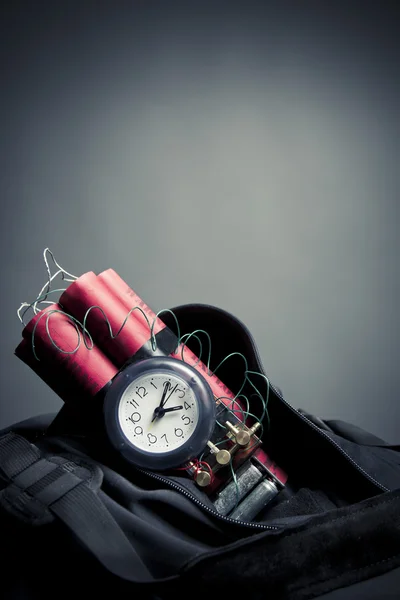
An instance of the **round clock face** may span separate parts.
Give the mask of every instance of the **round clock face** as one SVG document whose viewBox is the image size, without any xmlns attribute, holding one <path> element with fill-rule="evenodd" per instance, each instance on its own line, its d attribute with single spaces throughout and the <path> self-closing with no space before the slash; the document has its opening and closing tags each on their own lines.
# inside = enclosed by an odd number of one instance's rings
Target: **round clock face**
<svg viewBox="0 0 400 600">
<path fill-rule="evenodd" d="M 165 469 L 179 466 L 198 455 L 205 447 L 215 425 L 215 401 L 211 390 L 201 375 L 192 367 L 176 359 L 164 357 L 155 357 L 131 365 L 117 375 L 106 395 L 104 409 L 106 430 L 113 445 L 124 457 L 137 466 L 153 470 Z"/>
<path fill-rule="evenodd" d="M 128 385 L 122 396 L 119 404 L 118 417 L 124 435 L 137 447 L 152 453 L 164 452 L 178 448 L 188 440 L 195 430 L 199 420 L 198 400 L 191 386 L 174 373 L 152 373 L 142 375 Z M 161 403 L 163 410 L 158 410 Z"/>
</svg>

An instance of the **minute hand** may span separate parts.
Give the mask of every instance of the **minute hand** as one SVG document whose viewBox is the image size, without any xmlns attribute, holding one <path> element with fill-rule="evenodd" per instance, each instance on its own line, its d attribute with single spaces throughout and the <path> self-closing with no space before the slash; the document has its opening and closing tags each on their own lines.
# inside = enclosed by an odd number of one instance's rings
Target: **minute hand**
<svg viewBox="0 0 400 600">
<path fill-rule="evenodd" d="M 164 404 L 165 400 L 169 387 L 169 383 L 167 382 L 164 387 L 164 389 L 161 398 L 159 406 L 159 408 L 162 408 L 163 404 Z"/>
<path fill-rule="evenodd" d="M 152 423 L 160 416 L 160 412 L 163 411 L 163 406 L 169 387 L 169 383 L 167 382 L 164 387 L 159 406 L 155 408 L 151 422 Z"/>
<path fill-rule="evenodd" d="M 174 388 L 172 390 L 167 397 L 163 393 L 163 397 L 161 402 L 160 407 L 163 408 L 172 395 L 176 390 L 178 386 L 178 384 L 176 384 Z M 171 386 L 169 385 L 170 386 L 165 386 L 166 388 Z"/>
</svg>

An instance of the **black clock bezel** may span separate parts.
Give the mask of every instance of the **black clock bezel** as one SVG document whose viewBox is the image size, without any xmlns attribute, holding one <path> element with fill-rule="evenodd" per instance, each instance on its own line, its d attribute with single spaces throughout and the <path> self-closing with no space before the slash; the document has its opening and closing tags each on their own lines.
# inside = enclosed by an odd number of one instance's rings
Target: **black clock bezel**
<svg viewBox="0 0 400 600">
<path fill-rule="evenodd" d="M 166 470 L 180 466 L 201 453 L 204 449 L 213 432 L 216 418 L 216 406 L 214 396 L 209 385 L 199 372 L 194 368 L 180 360 L 169 357 L 152 357 L 130 365 L 116 376 L 106 394 L 103 411 L 107 435 L 114 448 L 129 462 L 138 467 L 150 470 Z M 148 452 L 133 445 L 123 432 L 118 417 L 118 410 L 125 389 L 136 379 L 151 372 L 169 375 L 174 374 L 184 380 L 191 388 L 197 400 L 198 406 L 198 420 L 195 430 L 187 441 L 178 448 L 167 452 L 158 453 Z"/>
</svg>

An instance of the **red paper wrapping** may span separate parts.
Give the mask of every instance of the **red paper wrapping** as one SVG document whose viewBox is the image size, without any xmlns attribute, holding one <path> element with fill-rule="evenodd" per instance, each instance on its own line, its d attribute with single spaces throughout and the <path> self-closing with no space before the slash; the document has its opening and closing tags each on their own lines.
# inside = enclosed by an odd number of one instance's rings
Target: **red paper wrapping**
<svg viewBox="0 0 400 600">
<path fill-rule="evenodd" d="M 98 274 L 98 278 L 122 304 L 126 310 L 126 315 L 133 308 L 137 306 L 145 313 L 148 319 L 148 323 L 143 314 L 138 310 L 132 311 L 131 316 L 139 323 L 136 330 L 138 339 L 143 340 L 142 346 L 150 339 L 150 329 L 155 320 L 153 332 L 154 336 L 167 326 L 156 316 L 156 315 L 143 301 L 113 269 L 109 269 Z"/>
<path fill-rule="evenodd" d="M 127 360 L 137 352 L 150 337 L 150 330 L 148 326 L 144 328 L 136 315 L 140 311 L 135 311 L 130 314 L 121 330 L 122 326 L 129 312 L 136 304 L 131 305 L 128 310 L 118 297 L 93 273 L 89 272 L 83 275 L 69 286 L 60 298 L 59 302 L 65 309 L 82 323 L 87 312 L 92 306 L 100 306 L 104 313 L 97 308 L 92 308 L 87 317 L 86 326 L 98 346 L 119 368 L 123 366 Z M 111 327 L 112 333 L 115 337 L 111 337 L 106 317 Z"/>
<path fill-rule="evenodd" d="M 78 343 L 78 333 L 68 316 L 62 312 L 52 312 L 62 310 L 58 304 L 52 304 L 34 317 L 23 330 L 22 334 L 27 343 L 19 346 L 17 355 L 37 372 L 52 388 L 56 385 L 58 395 L 65 401 L 71 398 L 69 389 L 80 390 L 80 394 L 84 396 L 95 396 L 117 373 L 117 367 L 95 346 L 90 350 L 85 347 L 80 330 L 81 342 L 79 348 L 73 353 Z M 32 334 L 37 357 L 33 355 L 32 344 Z M 66 399 L 62 390 L 64 385 L 66 389 Z"/>
</svg>

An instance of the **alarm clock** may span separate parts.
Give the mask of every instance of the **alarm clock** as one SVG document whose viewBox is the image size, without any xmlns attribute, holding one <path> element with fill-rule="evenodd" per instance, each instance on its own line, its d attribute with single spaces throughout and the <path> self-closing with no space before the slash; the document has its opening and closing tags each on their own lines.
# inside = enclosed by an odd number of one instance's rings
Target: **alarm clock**
<svg viewBox="0 0 400 600">
<path fill-rule="evenodd" d="M 204 450 L 216 424 L 216 402 L 210 386 L 197 370 L 185 363 L 169 357 L 153 357 L 129 365 L 116 376 L 105 397 L 103 409 L 106 433 L 112 445 L 124 458 L 137 467 L 158 471 L 179 467 L 200 454 Z"/>
<path fill-rule="evenodd" d="M 106 393 L 103 408 L 106 435 L 116 451 L 133 466 L 152 471 L 163 471 L 186 466 L 210 448 L 214 450 L 211 458 L 213 472 L 231 463 L 233 451 L 249 444 L 251 430 L 237 429 L 228 420 L 225 425 L 234 433 L 229 450 L 221 449 L 211 442 L 221 413 L 217 413 L 216 400 L 208 383 L 195 368 L 174 358 L 163 356 L 144 359 L 128 365 L 117 374 Z M 213 502 L 217 512 L 225 516 L 230 512 L 230 518 L 238 520 L 251 520 L 278 494 L 277 480 L 265 478 L 265 473 L 272 475 L 259 460 L 247 458 L 237 471 L 234 480 L 228 483 L 222 479 L 220 488 Z M 211 480 L 209 472 L 198 470 L 195 479 L 199 486 L 208 486 Z M 224 405 L 221 411 L 228 411 Z"/>
</svg>

